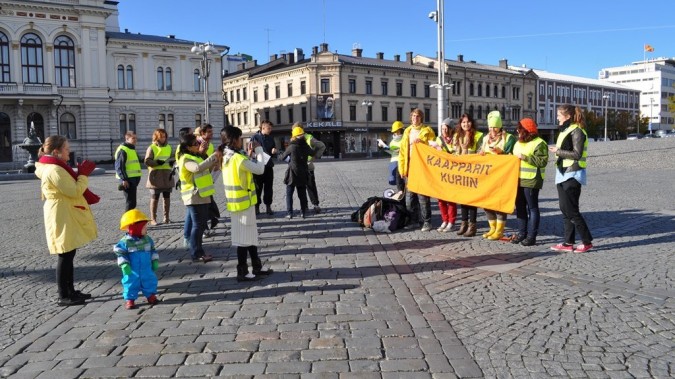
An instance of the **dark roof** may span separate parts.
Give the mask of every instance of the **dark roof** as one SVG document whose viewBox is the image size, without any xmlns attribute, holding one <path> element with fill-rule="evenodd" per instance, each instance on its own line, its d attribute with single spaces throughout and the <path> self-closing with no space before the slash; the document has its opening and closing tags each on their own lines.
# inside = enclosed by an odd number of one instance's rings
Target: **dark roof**
<svg viewBox="0 0 675 379">
<path fill-rule="evenodd" d="M 403 69 L 428 70 L 432 72 L 437 72 L 436 68 L 421 64 L 412 64 L 407 61 L 399 61 L 365 57 L 357 57 L 349 55 L 338 54 L 338 58 L 340 62 L 357 65 L 361 65 L 394 69 Z"/>
<path fill-rule="evenodd" d="M 150 35 L 138 33 L 137 34 L 128 32 L 111 32 L 109 31 L 105 33 L 107 38 L 123 40 L 127 40 L 143 42 L 150 42 L 172 44 L 182 44 L 191 46 L 199 42 L 163 36 Z M 229 49 L 229 47 L 224 45 L 214 45 L 220 50 Z"/>
</svg>

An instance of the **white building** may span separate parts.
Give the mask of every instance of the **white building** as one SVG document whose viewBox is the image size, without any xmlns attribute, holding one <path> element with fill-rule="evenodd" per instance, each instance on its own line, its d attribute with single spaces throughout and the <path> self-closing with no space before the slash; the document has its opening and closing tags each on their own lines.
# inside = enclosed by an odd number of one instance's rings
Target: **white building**
<svg viewBox="0 0 675 379">
<path fill-rule="evenodd" d="M 119 31 L 117 1 L 97 0 L 74 0 L 30 1 L 3 0 L 0 10 L 0 141 L 0 163 L 5 167 L 25 162 L 27 154 L 16 146 L 24 140 L 32 123 L 40 140 L 55 134 L 67 135 L 74 156 L 99 161 L 113 160 L 113 152 L 127 130 L 135 130 L 139 138 L 139 152 L 149 144 L 154 128 L 164 128 L 172 138 L 180 127 L 193 127 L 205 121 L 205 105 L 207 98 L 211 108 L 209 122 L 217 126 L 223 126 L 222 69 L 220 54 L 210 55 L 211 71 L 208 96 L 205 100 L 202 64 L 205 58 L 190 51 L 195 42 L 177 39 L 173 36 L 155 36 Z M 215 45 L 220 53 L 227 53 L 229 47 Z"/>
<path fill-rule="evenodd" d="M 599 73 L 600 80 L 621 84 L 641 92 L 640 99 L 640 110 L 643 118 L 649 118 L 652 130 L 675 130 L 675 115 L 668 109 L 669 97 L 675 96 L 675 58 L 657 58 L 657 59 L 634 62 L 629 65 L 617 67 L 603 68 Z"/>
</svg>

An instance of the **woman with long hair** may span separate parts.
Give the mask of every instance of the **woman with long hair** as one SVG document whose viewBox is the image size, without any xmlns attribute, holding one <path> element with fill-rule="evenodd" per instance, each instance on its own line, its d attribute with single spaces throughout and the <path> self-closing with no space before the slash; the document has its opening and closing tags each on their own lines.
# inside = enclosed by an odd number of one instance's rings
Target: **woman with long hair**
<svg viewBox="0 0 675 379">
<path fill-rule="evenodd" d="M 153 133 L 152 142 L 146 151 L 144 162 L 149 169 L 149 173 L 146 186 L 150 191 L 151 198 L 150 199 L 150 225 L 157 225 L 157 213 L 160 194 L 163 200 L 163 223 L 170 223 L 170 196 L 175 184 L 174 183 L 172 172 L 172 163 L 168 161 L 171 159 L 172 148 L 168 141 L 167 133 L 164 129 L 158 128 Z"/>
<path fill-rule="evenodd" d="M 581 214 L 579 208 L 579 202 L 581 190 L 581 186 L 586 184 L 586 173 L 588 149 L 588 138 L 585 129 L 585 123 L 582 110 L 572 105 L 562 105 L 557 108 L 557 117 L 561 131 L 557 139 L 556 145 L 548 148 L 557 157 L 556 164 L 556 176 L 555 181 L 558 193 L 560 210 L 563 214 L 564 232 L 564 242 L 551 247 L 552 250 L 563 252 L 572 252 L 583 253 L 593 248 L 592 242 L 593 238 L 584 218 Z M 579 235 L 582 243 L 574 247 L 576 231 Z"/>
<path fill-rule="evenodd" d="M 88 177 L 95 168 L 95 163 L 86 160 L 78 165 L 77 173 L 65 163 L 69 160 L 70 148 L 69 143 L 64 136 L 53 135 L 46 139 L 39 153 L 40 157 L 36 165 L 36 175 L 41 181 L 41 196 L 44 203 L 44 221 L 47 243 L 50 254 L 58 256 L 56 275 L 58 290 L 58 305 L 63 306 L 81 305 L 92 296 L 75 289 L 74 284 L 74 259 L 77 249 L 89 243 L 97 238 L 97 227 L 89 205 L 99 202 L 99 197 L 88 191 Z"/>
<path fill-rule="evenodd" d="M 457 126 L 454 141 L 456 155 L 476 154 L 478 147 L 482 145 L 483 133 L 477 130 L 475 123 L 471 115 L 465 113 L 460 118 L 459 124 Z M 472 237 L 476 235 L 476 230 L 477 208 L 473 206 L 461 204 L 461 223 L 456 235 L 467 237 Z"/>
</svg>

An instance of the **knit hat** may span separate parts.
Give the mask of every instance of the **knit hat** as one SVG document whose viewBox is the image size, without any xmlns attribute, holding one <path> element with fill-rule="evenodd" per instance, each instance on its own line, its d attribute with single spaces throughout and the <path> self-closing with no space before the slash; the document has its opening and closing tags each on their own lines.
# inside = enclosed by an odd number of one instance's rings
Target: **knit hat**
<svg viewBox="0 0 675 379">
<path fill-rule="evenodd" d="M 499 111 L 495 110 L 495 111 L 490 112 L 487 117 L 487 123 L 489 128 L 502 128 L 502 119 Z"/>
<path fill-rule="evenodd" d="M 536 123 L 533 119 L 529 118 L 525 118 L 519 121 L 519 125 L 524 129 L 530 133 L 538 133 L 538 131 Z"/>
<path fill-rule="evenodd" d="M 453 121 L 451 118 L 447 118 L 442 121 L 442 124 L 446 125 L 450 127 L 452 127 Z"/>
<path fill-rule="evenodd" d="M 300 126 L 294 126 L 292 129 L 292 137 L 294 138 L 300 136 L 304 134 L 304 131 L 302 127 Z"/>
</svg>

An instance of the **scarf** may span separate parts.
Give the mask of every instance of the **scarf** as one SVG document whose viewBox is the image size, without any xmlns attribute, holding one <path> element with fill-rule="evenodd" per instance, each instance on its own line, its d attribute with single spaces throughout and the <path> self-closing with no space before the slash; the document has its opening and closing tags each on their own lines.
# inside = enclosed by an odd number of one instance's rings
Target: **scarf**
<svg viewBox="0 0 675 379">
<path fill-rule="evenodd" d="M 45 164 L 54 164 L 61 167 L 69 173 L 74 180 L 77 180 L 77 175 L 73 169 L 69 166 L 62 160 L 48 155 L 43 155 L 38 162 Z M 88 204 L 95 204 L 100 201 L 100 197 L 92 192 L 87 188 L 83 194 L 83 195 Z"/>
</svg>

